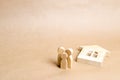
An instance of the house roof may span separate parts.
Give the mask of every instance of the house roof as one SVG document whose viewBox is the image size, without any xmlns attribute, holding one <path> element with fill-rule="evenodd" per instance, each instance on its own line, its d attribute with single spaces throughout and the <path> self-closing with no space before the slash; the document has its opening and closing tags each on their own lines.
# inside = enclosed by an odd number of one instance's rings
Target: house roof
<svg viewBox="0 0 120 80">
<path fill-rule="evenodd" d="M 91 45 L 89 46 L 80 46 L 81 48 L 88 49 L 93 49 L 97 51 L 103 51 L 101 52 L 111 53 L 109 51 L 97 45 Z"/>
</svg>

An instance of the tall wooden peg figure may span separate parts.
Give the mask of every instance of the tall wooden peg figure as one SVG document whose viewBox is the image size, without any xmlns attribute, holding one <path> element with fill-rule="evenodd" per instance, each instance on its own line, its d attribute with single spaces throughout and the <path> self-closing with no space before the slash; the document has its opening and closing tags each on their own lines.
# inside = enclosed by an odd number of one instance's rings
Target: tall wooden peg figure
<svg viewBox="0 0 120 80">
<path fill-rule="evenodd" d="M 57 51 L 58 53 L 57 60 L 59 68 L 60 66 L 60 65 L 62 58 L 61 57 L 64 52 L 65 52 L 65 48 L 63 47 L 59 47 Z"/>
<path fill-rule="evenodd" d="M 60 66 L 61 69 L 67 69 L 68 65 L 67 58 L 67 54 L 63 53 L 61 57 L 62 58 Z"/>
<path fill-rule="evenodd" d="M 70 48 L 65 51 L 68 55 L 67 62 L 68 60 L 68 68 L 70 68 L 71 70 L 73 61 L 72 53 L 73 55 L 73 50 L 74 49 Z"/>
</svg>

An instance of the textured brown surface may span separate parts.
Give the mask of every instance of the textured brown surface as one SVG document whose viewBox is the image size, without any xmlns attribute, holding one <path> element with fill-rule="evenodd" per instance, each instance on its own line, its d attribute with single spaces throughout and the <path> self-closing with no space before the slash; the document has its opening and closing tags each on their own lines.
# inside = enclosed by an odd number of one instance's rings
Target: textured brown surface
<svg viewBox="0 0 120 80">
<path fill-rule="evenodd" d="M 120 0 L 0 0 L 0 80 L 119 80 L 120 78 L 120 49 L 119 51 L 120 45 Z M 77 54 L 76 50 L 78 46 L 83 45 L 91 45 L 96 44 L 101 46 L 111 51 L 111 55 L 106 59 L 103 67 L 101 68 L 90 65 L 74 62 L 73 68 L 70 70 L 62 70 L 57 67 L 56 62 L 57 50 L 58 46 L 62 45 L 67 48 L 70 47 L 74 49 L 74 59 Z"/>
</svg>

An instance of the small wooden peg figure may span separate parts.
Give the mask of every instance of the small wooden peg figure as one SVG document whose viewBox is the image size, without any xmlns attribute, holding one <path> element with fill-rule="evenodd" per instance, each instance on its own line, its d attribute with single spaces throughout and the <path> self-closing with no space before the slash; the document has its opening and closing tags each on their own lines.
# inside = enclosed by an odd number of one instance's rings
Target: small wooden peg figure
<svg viewBox="0 0 120 80">
<path fill-rule="evenodd" d="M 67 69 L 68 64 L 67 59 L 67 54 L 63 53 L 61 57 L 62 58 L 60 66 L 61 69 Z"/>
<path fill-rule="evenodd" d="M 73 50 L 74 49 L 70 48 L 65 51 L 68 55 L 67 62 L 68 60 L 68 68 L 72 68 L 73 59 L 72 54 L 73 54 Z"/>
<path fill-rule="evenodd" d="M 63 47 L 59 47 L 57 51 L 58 53 L 57 60 L 59 68 L 60 66 L 61 60 L 62 58 L 61 57 L 64 52 L 65 52 L 65 48 Z"/>
</svg>

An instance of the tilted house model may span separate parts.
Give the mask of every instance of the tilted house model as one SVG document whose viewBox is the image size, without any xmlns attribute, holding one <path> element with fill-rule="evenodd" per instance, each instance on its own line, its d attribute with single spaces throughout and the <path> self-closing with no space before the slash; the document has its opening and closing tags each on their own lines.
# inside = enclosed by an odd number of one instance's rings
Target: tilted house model
<svg viewBox="0 0 120 80">
<path fill-rule="evenodd" d="M 96 45 L 91 45 L 93 46 L 81 46 L 80 48 L 80 52 L 78 56 L 77 57 L 77 62 L 81 62 L 94 65 L 98 66 L 102 66 L 105 56 L 109 53 L 109 51 L 101 47 Z"/>
</svg>

